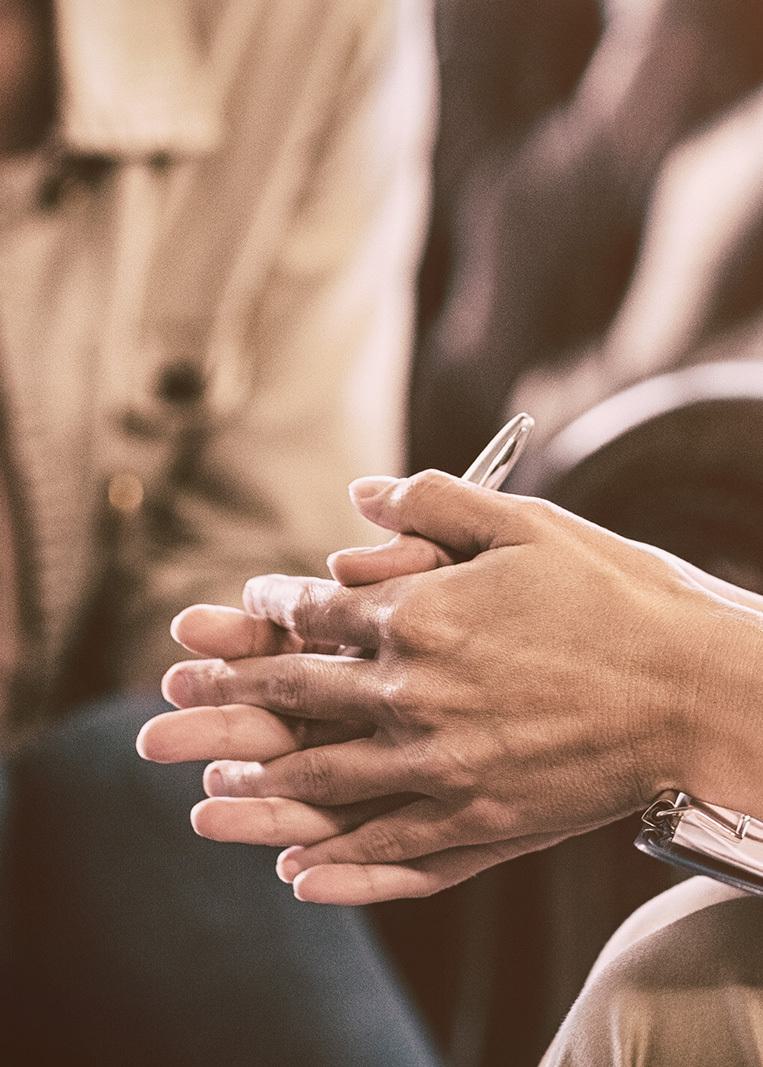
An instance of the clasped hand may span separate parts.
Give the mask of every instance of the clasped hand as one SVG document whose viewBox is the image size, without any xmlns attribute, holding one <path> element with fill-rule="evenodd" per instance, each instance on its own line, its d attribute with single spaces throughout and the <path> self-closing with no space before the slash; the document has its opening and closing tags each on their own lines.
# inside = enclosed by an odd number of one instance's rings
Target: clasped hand
<svg viewBox="0 0 763 1067">
<path fill-rule="evenodd" d="M 303 900 L 351 904 L 434 893 L 502 860 L 545 846 L 635 810 L 685 770 L 676 764 L 676 724 L 664 710 L 676 707 L 696 639 L 690 606 L 699 589 L 688 574 L 651 550 L 613 535 L 545 502 L 490 492 L 439 473 L 427 472 L 410 479 L 362 479 L 353 485 L 353 502 L 370 520 L 399 534 L 384 547 L 336 553 L 329 561 L 335 580 L 265 575 L 247 583 L 243 611 L 207 606 L 189 607 L 172 624 L 176 640 L 205 658 L 178 663 L 164 676 L 164 696 L 181 710 L 160 715 L 145 726 L 137 743 L 143 756 L 160 762 L 212 759 L 203 777 L 207 797 L 191 813 L 196 832 L 213 839 L 290 847 L 278 857 L 277 871 Z"/>
</svg>

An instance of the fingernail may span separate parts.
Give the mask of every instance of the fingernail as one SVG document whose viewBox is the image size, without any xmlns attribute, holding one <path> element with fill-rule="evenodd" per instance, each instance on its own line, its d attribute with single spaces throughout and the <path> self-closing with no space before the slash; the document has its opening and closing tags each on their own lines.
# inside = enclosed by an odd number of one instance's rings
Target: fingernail
<svg viewBox="0 0 763 1067">
<path fill-rule="evenodd" d="M 190 821 L 194 831 L 198 835 L 202 837 L 207 837 L 203 824 L 203 820 L 204 814 L 207 810 L 207 801 L 201 801 L 194 805 L 190 812 Z"/>
<path fill-rule="evenodd" d="M 139 756 L 143 759 L 150 759 L 146 755 L 144 739 L 145 733 L 147 732 L 146 728 L 147 724 L 143 724 L 136 739 L 136 749 Z"/>
<path fill-rule="evenodd" d="M 278 876 L 283 882 L 292 883 L 294 879 L 301 871 L 301 866 L 297 858 L 296 853 L 304 851 L 304 846 L 293 846 L 280 854 L 277 859 L 276 866 L 276 872 Z"/>
<path fill-rule="evenodd" d="M 327 565 L 331 568 L 333 562 L 339 557 L 354 556 L 358 556 L 376 553 L 381 546 L 370 546 L 368 547 L 352 547 L 336 551 L 330 554 L 327 558 Z"/>
<path fill-rule="evenodd" d="M 305 880 L 297 877 L 292 886 L 295 900 L 302 902 L 306 902 L 306 898 L 301 889 L 302 883 Z"/>
<path fill-rule="evenodd" d="M 180 696 L 180 691 L 183 686 L 183 675 L 178 665 L 173 665 L 163 676 L 161 682 L 161 693 L 165 701 L 179 708 L 180 702 L 176 698 Z"/>
<path fill-rule="evenodd" d="M 224 796 L 226 791 L 226 783 L 225 778 L 220 770 L 215 767 L 207 768 L 204 777 L 204 787 L 209 797 L 218 796 Z"/>
<path fill-rule="evenodd" d="M 279 876 L 284 882 L 291 883 L 300 872 L 300 868 L 298 864 L 295 860 L 287 860 L 281 863 L 279 869 Z"/>
<path fill-rule="evenodd" d="M 352 500 L 358 502 L 367 502 L 379 495 L 385 490 L 396 483 L 399 479 L 383 476 L 360 477 L 349 484 L 349 493 Z"/>
</svg>

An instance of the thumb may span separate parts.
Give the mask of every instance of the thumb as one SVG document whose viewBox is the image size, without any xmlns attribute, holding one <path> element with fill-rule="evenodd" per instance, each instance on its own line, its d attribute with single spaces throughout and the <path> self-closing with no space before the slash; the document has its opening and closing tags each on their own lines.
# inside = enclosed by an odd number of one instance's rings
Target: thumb
<svg viewBox="0 0 763 1067">
<path fill-rule="evenodd" d="M 356 507 L 366 518 L 380 526 L 400 533 L 417 534 L 462 555 L 471 557 L 483 551 L 500 546 L 521 544 L 533 539 L 530 518 L 538 501 L 489 490 L 438 471 L 429 470 L 404 479 L 362 478 L 351 483 L 350 494 Z"/>
<path fill-rule="evenodd" d="M 461 557 L 426 539 L 406 534 L 397 534 L 385 544 L 364 548 L 351 548 L 332 553 L 327 560 L 328 567 L 334 579 L 346 586 L 355 586 L 374 583 L 409 574 L 420 573 L 458 562 Z"/>
</svg>

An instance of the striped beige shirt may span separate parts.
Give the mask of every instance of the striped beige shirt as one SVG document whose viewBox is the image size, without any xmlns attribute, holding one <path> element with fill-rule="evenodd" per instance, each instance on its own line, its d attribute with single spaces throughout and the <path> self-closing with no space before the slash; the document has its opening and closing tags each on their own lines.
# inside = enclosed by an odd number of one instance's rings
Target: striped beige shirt
<svg viewBox="0 0 763 1067">
<path fill-rule="evenodd" d="M 72 648 L 87 604 L 105 572 L 102 531 L 107 513 L 121 518 L 115 552 L 125 581 L 112 589 L 120 621 L 117 662 L 121 684 L 154 686 L 173 653 L 166 628 L 175 609 L 202 598 L 236 603 L 246 576 L 267 569 L 321 572 L 329 550 L 373 537 L 348 506 L 345 484 L 359 473 L 394 470 L 398 463 L 416 266 L 426 210 L 433 73 L 427 4 L 418 0 L 162 0 L 56 0 L 62 102 L 55 155 L 43 158 L 44 185 L 29 180 L 34 195 L 0 227 L 0 356 L 11 442 L 19 464 L 24 593 L 40 616 L 39 644 L 26 635 L 20 657 L 36 679 L 54 678 Z"/>
</svg>

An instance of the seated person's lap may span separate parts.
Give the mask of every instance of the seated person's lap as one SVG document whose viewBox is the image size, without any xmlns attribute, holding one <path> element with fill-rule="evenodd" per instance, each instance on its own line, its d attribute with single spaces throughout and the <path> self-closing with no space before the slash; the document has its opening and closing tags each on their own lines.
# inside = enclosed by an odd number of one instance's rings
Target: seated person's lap
<svg viewBox="0 0 763 1067">
<path fill-rule="evenodd" d="M 428 1065 L 436 1063 L 360 912 L 299 904 L 274 875 L 272 849 L 217 845 L 194 837 L 187 813 L 200 794 L 200 766 L 157 767 L 138 760 L 133 743 L 140 723 L 157 709 L 155 701 L 117 701 L 61 726 L 16 760 L 6 779 L 10 808 L 4 833 L 11 963 L 1 1040 L 14 1039 L 25 1057 L 2 1062 L 194 1065 L 218 1061 L 262 1067 L 287 1063 Z M 644 906 L 611 938 L 545 1060 L 543 1067 L 624 1064 L 651 1067 L 732 1067 L 763 1062 L 763 965 L 760 948 L 763 902 L 704 879 L 690 879 Z"/>
<path fill-rule="evenodd" d="M 639 1067 L 742 1067 L 763 1062 L 763 958 L 760 951 L 763 926 L 763 901 L 705 878 L 693 878 L 660 895 L 631 916 L 605 947 L 584 988 L 543 1061 L 543 1067 L 590 1067 L 594 1065 L 635 1065 Z"/>
<path fill-rule="evenodd" d="M 3 1062 L 110 1064 L 162 1063 L 166 1067 L 214 1063 L 271 1065 L 291 1063 L 429 1065 L 435 1061 L 360 912 L 301 904 L 275 876 L 273 849 L 217 845 L 194 836 L 187 813 L 201 794 L 200 766 L 156 767 L 142 762 L 135 752 L 134 739 L 141 722 L 158 710 L 156 701 L 117 701 L 64 724 L 16 760 L 8 774 L 10 801 L 5 862 L 9 906 L 13 1002 L 7 1002 L 0 1030 L 6 1042 L 11 1031 L 25 1058 Z"/>
</svg>

